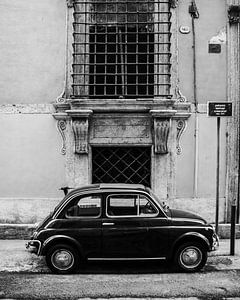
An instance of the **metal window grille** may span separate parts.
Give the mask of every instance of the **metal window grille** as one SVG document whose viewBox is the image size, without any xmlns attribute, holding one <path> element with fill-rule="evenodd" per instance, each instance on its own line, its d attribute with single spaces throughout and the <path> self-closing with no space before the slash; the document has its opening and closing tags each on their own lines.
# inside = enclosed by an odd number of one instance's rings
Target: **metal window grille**
<svg viewBox="0 0 240 300">
<path fill-rule="evenodd" d="M 151 171 L 151 147 L 93 147 L 92 150 L 92 179 L 93 183 L 126 183 L 143 184 L 150 187 Z"/>
<path fill-rule="evenodd" d="M 146 98 L 155 96 L 160 97 L 170 97 L 170 35 L 171 18 L 169 0 L 74 0 L 74 42 L 73 46 L 74 50 L 73 59 L 73 97 L 79 98 L 83 97 L 98 98 Z"/>
</svg>

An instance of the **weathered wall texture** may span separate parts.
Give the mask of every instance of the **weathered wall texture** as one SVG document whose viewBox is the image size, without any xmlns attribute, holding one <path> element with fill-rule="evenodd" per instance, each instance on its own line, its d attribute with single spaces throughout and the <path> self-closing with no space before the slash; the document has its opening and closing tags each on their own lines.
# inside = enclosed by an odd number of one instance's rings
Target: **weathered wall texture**
<svg viewBox="0 0 240 300">
<path fill-rule="evenodd" d="M 188 122 L 188 126 L 183 135 L 181 141 L 183 149 L 183 153 L 177 157 L 177 172 L 176 176 L 177 188 L 177 197 L 183 200 L 176 201 L 176 205 L 179 207 L 188 201 L 190 209 L 205 215 L 207 219 L 214 220 L 215 210 L 216 176 L 216 119 L 207 116 L 207 108 L 206 106 L 208 101 L 227 101 L 226 89 L 227 85 L 226 80 L 227 76 L 226 71 L 226 37 L 227 15 L 226 1 L 222 0 L 207 1 L 207 0 L 196 1 L 199 14 L 199 18 L 195 20 L 196 48 L 196 93 L 197 99 L 194 99 L 193 70 L 193 42 L 192 21 L 187 9 L 192 1 L 179 1 L 179 26 L 188 26 L 192 31 L 188 34 L 183 34 L 179 33 L 178 45 L 179 49 L 179 78 L 180 88 L 187 100 L 193 103 L 197 100 L 197 114 L 194 105 L 192 107 L 192 115 Z M 226 120 L 222 120 L 221 125 L 221 149 L 220 158 L 221 162 L 220 169 L 220 198 L 221 196 L 220 220 L 223 221 L 225 216 L 225 205 L 226 155 L 225 151 L 226 143 Z M 209 43 L 216 43 L 221 45 L 221 53 L 209 53 Z M 197 144 L 197 160 L 196 156 L 195 141 Z M 193 201 L 181 198 L 195 199 Z M 196 174 L 194 174 L 195 167 L 197 170 Z"/>
<path fill-rule="evenodd" d="M 30 0 L 15 0 L 11 1 L 5 0 L 1 0 L 0 5 L 0 26 L 1 30 L 0 41 L 1 46 L 0 67 L 1 71 L 0 76 L 0 103 L 50 103 L 60 94 L 63 89 L 64 81 L 65 55 L 65 46 L 66 34 L 65 25 L 66 3 L 62 0 Z"/>
<path fill-rule="evenodd" d="M 67 8 L 65 0 L 1 0 L 0 5 L 1 50 L 0 63 L 1 72 L 0 77 L 0 134 L 1 138 L 0 149 L 0 163 L 1 167 L 0 180 L 0 223 L 33 223 L 42 218 L 54 205 L 62 195 L 57 189 L 65 183 L 65 157 L 60 154 L 61 146 L 61 138 L 56 128 L 56 122 L 53 118 L 50 106 L 38 106 L 35 112 L 28 113 L 28 104 L 50 104 L 59 96 L 64 88 L 66 40 L 66 12 Z M 196 44 L 197 100 L 199 104 L 196 114 L 192 104 L 193 115 L 187 120 L 187 127 L 181 139 L 182 154 L 177 156 L 176 167 L 176 192 L 177 200 L 171 200 L 171 205 L 185 209 L 196 211 L 206 217 L 210 221 L 214 221 L 215 203 L 216 130 L 216 120 L 206 117 L 206 101 L 226 101 L 226 25 L 227 21 L 226 4 L 224 0 L 196 0 L 200 18 L 195 20 L 196 32 Z M 178 8 L 178 26 L 189 26 L 190 34 L 182 34 L 178 31 L 178 59 L 179 81 L 180 90 L 190 103 L 194 104 L 193 77 L 193 39 L 190 16 L 188 10 L 191 0 L 179 1 Z M 224 221 L 225 207 L 225 122 L 223 121 L 221 130 L 221 186 L 220 195 L 221 199 L 220 220 Z M 208 52 L 209 41 L 219 42 L 221 46 L 221 53 L 215 54 Z M 18 104 L 25 103 L 18 113 L 8 110 L 2 104 Z M 197 145 L 199 156 L 195 157 L 195 147 L 196 135 L 198 139 Z M 196 133 L 195 127 L 197 116 L 199 126 Z M 194 170 L 197 166 L 198 171 L 194 176 Z"/>
</svg>

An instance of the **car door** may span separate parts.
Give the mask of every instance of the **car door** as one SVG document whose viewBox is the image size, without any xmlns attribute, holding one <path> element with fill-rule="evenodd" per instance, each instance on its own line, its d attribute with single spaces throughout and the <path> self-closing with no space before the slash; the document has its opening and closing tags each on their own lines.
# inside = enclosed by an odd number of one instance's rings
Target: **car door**
<svg viewBox="0 0 240 300">
<path fill-rule="evenodd" d="M 80 245 L 84 254 L 88 257 L 101 257 L 101 248 L 102 226 L 101 211 L 102 213 L 102 196 L 99 194 L 92 193 L 94 194 L 88 194 L 75 196 L 68 204 L 63 210 L 57 220 L 58 224 L 55 224 L 58 228 L 56 232 L 59 235 L 63 235 L 75 239 Z"/>
<path fill-rule="evenodd" d="M 158 205 L 148 196 L 142 194 L 139 198 L 139 217 L 142 218 L 147 229 L 147 239 L 146 243 L 147 247 L 146 246 L 147 257 L 156 258 L 166 257 L 169 250 L 169 235 L 170 221 L 166 215 Z"/>
<path fill-rule="evenodd" d="M 140 258 L 146 256 L 147 243 L 147 230 L 143 218 L 139 218 L 138 194 L 132 193 L 115 193 L 107 196 L 106 199 L 105 214 L 102 220 L 103 244 L 102 242 L 103 250 L 103 257 L 116 258 Z"/>
</svg>

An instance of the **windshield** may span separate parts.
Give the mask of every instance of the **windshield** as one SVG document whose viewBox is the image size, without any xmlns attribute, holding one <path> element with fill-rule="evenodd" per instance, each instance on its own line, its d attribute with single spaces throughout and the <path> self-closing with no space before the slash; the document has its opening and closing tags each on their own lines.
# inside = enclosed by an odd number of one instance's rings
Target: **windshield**
<svg viewBox="0 0 240 300">
<path fill-rule="evenodd" d="M 152 198 L 157 202 L 164 211 L 164 212 L 168 214 L 169 212 L 169 208 L 166 203 L 162 202 L 158 197 L 158 196 L 154 194 L 152 190 L 150 188 L 146 188 L 146 189 L 149 193 Z"/>
</svg>

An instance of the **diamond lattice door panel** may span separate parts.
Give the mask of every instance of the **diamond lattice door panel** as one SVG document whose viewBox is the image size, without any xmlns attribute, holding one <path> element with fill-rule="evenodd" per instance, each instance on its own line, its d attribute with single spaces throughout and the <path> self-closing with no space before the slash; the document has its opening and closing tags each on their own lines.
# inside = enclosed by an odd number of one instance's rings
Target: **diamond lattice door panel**
<svg viewBox="0 0 240 300">
<path fill-rule="evenodd" d="M 92 163 L 93 171 L 93 183 L 126 183 L 143 184 L 150 187 L 151 169 L 151 147 L 93 147 L 92 150 L 92 155 L 93 159 Z"/>
</svg>

